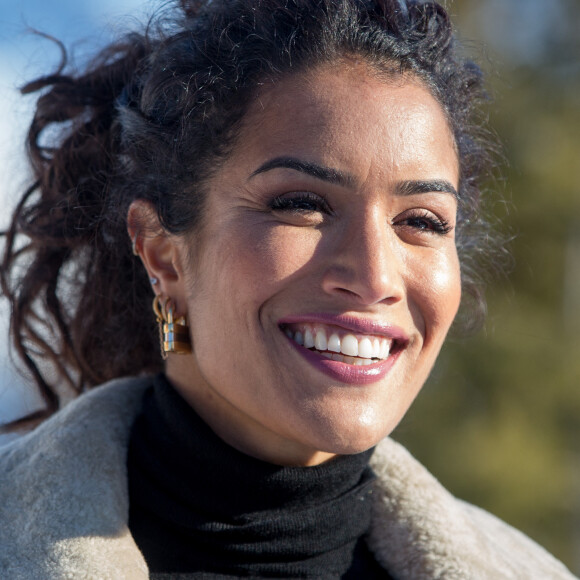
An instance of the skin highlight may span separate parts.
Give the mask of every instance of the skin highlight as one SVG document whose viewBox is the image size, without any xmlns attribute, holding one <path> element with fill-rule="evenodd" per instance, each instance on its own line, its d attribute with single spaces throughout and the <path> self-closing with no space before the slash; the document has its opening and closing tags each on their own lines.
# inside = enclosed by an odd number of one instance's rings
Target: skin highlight
<svg viewBox="0 0 580 580">
<path fill-rule="evenodd" d="M 160 280 L 155 290 L 171 297 L 191 322 L 193 354 L 168 358 L 166 373 L 177 389 L 222 439 L 246 453 L 280 465 L 316 465 L 338 454 L 361 452 L 393 431 L 426 380 L 456 313 L 460 299 L 460 272 L 454 238 L 459 174 L 456 147 L 443 109 L 419 82 L 391 82 L 376 78 L 364 64 L 355 66 L 325 67 L 282 80 L 262 93 L 246 117 L 234 150 L 208 185 L 209 194 L 201 227 L 191 235 L 139 235 L 138 247 L 148 273 Z M 280 329 L 280 319 L 310 312 L 338 315 L 397 325 L 410 337 L 388 374 L 380 380 L 363 385 L 351 385 L 332 380 L 303 359 Z M 288 157 L 350 178 L 338 181 L 270 161 Z M 129 213 L 129 234 L 138 222 L 155 217 L 145 202 L 134 202 Z M 405 185 L 421 182 L 448 186 L 410 188 Z M 448 228 L 437 232 L 443 222 Z"/>
</svg>

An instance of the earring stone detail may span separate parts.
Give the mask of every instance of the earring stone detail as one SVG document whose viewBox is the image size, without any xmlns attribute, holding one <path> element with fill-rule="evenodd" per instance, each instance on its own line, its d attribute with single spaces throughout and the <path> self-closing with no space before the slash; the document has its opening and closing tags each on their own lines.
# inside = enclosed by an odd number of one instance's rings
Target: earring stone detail
<svg viewBox="0 0 580 580">
<path fill-rule="evenodd" d="M 139 253 L 136 246 L 137 238 L 138 234 L 136 233 L 131 240 L 132 250 L 133 255 L 138 256 L 139 254 Z"/>
<path fill-rule="evenodd" d="M 164 360 L 168 357 L 168 353 L 187 354 L 191 352 L 191 340 L 189 334 L 189 328 L 185 316 L 174 319 L 174 304 L 170 297 L 163 301 L 156 295 L 153 301 L 153 309 L 159 326 L 161 353 Z"/>
<path fill-rule="evenodd" d="M 150 277 L 149 280 L 151 285 L 156 285 L 158 283 L 158 279 L 155 277 Z"/>
</svg>

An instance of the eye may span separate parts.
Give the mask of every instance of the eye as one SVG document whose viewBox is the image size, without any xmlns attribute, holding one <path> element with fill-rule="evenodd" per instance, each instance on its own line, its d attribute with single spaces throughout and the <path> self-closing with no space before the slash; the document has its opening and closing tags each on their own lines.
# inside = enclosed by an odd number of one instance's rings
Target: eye
<svg viewBox="0 0 580 580">
<path fill-rule="evenodd" d="M 325 199 L 319 195 L 311 192 L 296 192 L 291 194 L 287 194 L 277 197 L 270 202 L 270 208 L 275 211 L 283 211 L 296 214 L 321 213 L 330 214 L 331 210 Z"/>
<path fill-rule="evenodd" d="M 421 233 L 432 233 L 440 235 L 445 235 L 451 232 L 454 228 L 447 221 L 426 210 L 413 210 L 405 214 L 397 220 L 396 225 L 411 228 Z"/>
</svg>

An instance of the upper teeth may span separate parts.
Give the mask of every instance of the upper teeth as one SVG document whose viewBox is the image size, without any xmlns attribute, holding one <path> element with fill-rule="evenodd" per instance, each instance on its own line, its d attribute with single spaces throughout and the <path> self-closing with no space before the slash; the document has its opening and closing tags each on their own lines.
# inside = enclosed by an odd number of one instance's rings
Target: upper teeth
<svg viewBox="0 0 580 580">
<path fill-rule="evenodd" d="M 296 331 L 286 326 L 285 331 L 288 337 L 307 348 L 314 348 L 320 351 L 329 351 L 342 354 L 348 357 L 357 357 L 365 359 L 386 359 L 389 355 L 392 340 L 383 337 L 365 336 L 358 338 L 353 334 L 346 334 L 342 336 L 336 331 L 319 326 L 303 324 Z"/>
</svg>

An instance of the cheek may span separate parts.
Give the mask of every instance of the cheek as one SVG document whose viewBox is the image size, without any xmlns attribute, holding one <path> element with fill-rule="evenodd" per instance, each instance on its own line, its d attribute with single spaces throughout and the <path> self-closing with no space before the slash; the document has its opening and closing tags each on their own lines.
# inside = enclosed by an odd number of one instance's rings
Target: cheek
<svg viewBox="0 0 580 580">
<path fill-rule="evenodd" d="M 422 260 L 414 262 L 416 275 L 415 295 L 414 299 L 424 335 L 425 341 L 434 340 L 439 343 L 443 342 L 447 332 L 453 321 L 458 310 L 461 297 L 461 290 L 460 267 L 456 250 L 446 252 L 439 252 L 433 255 L 428 261 Z"/>
<path fill-rule="evenodd" d="M 230 292 L 244 294 L 244 296 L 238 296 L 243 302 L 261 302 L 286 287 L 291 282 L 302 275 L 315 258 L 319 236 L 318 232 L 305 229 L 304 230 L 277 225 L 270 227 L 257 227 L 238 232 L 233 232 L 229 243 L 221 245 L 222 251 L 217 255 L 213 251 L 210 257 L 210 263 L 220 264 L 220 278 L 223 284 L 230 287 Z"/>
</svg>

